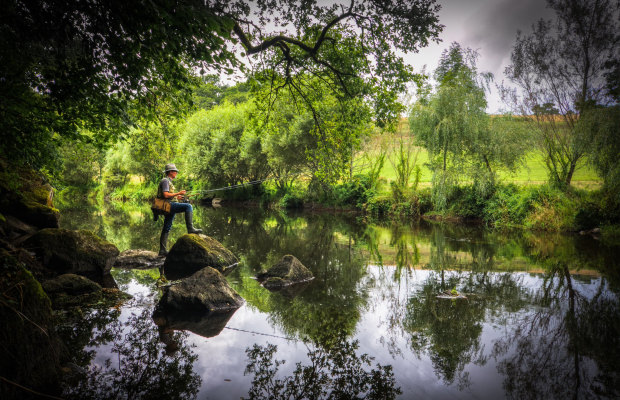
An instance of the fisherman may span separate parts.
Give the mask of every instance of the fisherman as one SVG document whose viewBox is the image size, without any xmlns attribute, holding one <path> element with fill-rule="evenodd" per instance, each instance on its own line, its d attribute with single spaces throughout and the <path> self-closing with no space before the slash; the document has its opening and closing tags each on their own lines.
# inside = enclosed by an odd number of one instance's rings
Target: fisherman
<svg viewBox="0 0 620 400">
<path fill-rule="evenodd" d="M 157 193 L 157 197 L 170 202 L 170 213 L 165 215 L 163 228 L 160 238 L 159 256 L 165 256 L 168 254 L 167 247 L 168 236 L 172 226 L 175 214 L 178 213 L 185 213 L 186 228 L 188 233 L 201 233 L 202 229 L 198 229 L 193 226 L 193 208 L 191 204 L 177 201 L 182 199 L 187 190 L 176 192 L 172 180 L 176 178 L 178 171 L 175 164 L 166 164 L 164 173 L 165 177 L 160 181 Z"/>
</svg>

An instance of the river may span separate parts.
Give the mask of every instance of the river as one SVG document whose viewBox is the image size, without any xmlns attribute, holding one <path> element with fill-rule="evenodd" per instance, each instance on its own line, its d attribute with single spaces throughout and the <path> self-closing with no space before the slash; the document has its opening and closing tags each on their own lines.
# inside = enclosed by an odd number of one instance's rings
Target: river
<svg viewBox="0 0 620 400">
<path fill-rule="evenodd" d="M 151 317 L 161 292 L 156 288 L 157 270 L 112 271 L 120 289 L 131 294 L 133 299 L 114 308 L 88 311 L 79 325 L 60 329 L 71 348 L 75 363 L 84 373 L 66 384 L 65 398 L 196 398 L 200 399 L 361 398 L 488 399 L 517 398 L 618 398 L 620 394 L 620 251 L 589 235 L 523 232 L 501 233 L 483 227 L 423 222 L 371 223 L 357 215 L 302 212 L 295 213 L 248 208 L 196 207 L 195 223 L 237 255 L 242 263 L 226 276 L 231 285 L 245 300 L 245 305 L 223 319 L 196 318 L 179 320 L 166 329 L 158 328 Z M 156 250 L 163 220 L 153 221 L 148 208 L 124 204 L 108 204 L 102 207 L 62 205 L 60 227 L 90 230 L 114 243 L 121 250 L 136 248 Z M 304 286 L 281 292 L 269 292 L 253 278 L 259 271 L 270 267 L 287 254 L 293 254 L 315 274 L 315 280 Z M 181 214 L 172 228 L 171 243 L 186 232 Z"/>
</svg>

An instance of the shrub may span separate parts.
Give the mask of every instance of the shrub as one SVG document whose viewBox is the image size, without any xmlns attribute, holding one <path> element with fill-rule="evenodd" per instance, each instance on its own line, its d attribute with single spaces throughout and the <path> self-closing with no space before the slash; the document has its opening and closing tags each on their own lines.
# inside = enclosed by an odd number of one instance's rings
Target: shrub
<svg viewBox="0 0 620 400">
<path fill-rule="evenodd" d="M 336 186 L 333 193 L 335 202 L 339 205 L 351 205 L 361 209 L 368 200 L 368 199 L 374 195 L 374 190 L 371 189 L 371 178 L 367 175 L 355 175 L 352 179 L 340 185 Z"/>
<path fill-rule="evenodd" d="M 366 211 L 371 214 L 375 216 L 381 216 L 388 215 L 392 207 L 393 202 L 391 197 L 387 196 L 375 196 L 370 198 L 366 205 Z"/>
<path fill-rule="evenodd" d="M 524 227 L 537 230 L 558 231 L 575 229 L 575 222 L 580 200 L 578 193 L 565 192 L 548 185 L 525 187 L 519 187 L 513 184 L 499 186 L 484 208 L 484 217 L 485 221 L 498 227 L 506 228 L 513 227 Z"/>
<path fill-rule="evenodd" d="M 433 210 L 431 187 L 422 189 L 417 192 L 418 199 L 419 211 L 420 215 L 423 215 Z"/>
<path fill-rule="evenodd" d="M 484 209 L 488 201 L 488 197 L 483 195 L 473 186 L 468 186 L 462 187 L 454 186 L 449 192 L 447 204 L 449 214 L 456 215 L 467 218 L 484 218 Z"/>
<path fill-rule="evenodd" d="M 279 207 L 287 209 L 290 209 L 303 208 L 303 198 L 300 196 L 296 194 L 292 193 L 287 193 L 280 199 L 279 203 Z"/>
</svg>

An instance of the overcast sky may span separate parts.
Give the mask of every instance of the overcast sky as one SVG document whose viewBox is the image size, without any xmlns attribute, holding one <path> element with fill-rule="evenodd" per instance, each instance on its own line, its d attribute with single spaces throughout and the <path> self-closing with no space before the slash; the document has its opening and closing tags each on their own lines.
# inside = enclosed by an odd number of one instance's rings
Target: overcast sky
<svg viewBox="0 0 620 400">
<path fill-rule="evenodd" d="M 517 30 L 527 33 L 531 32 L 531 25 L 541 18 L 549 19 L 553 17 L 553 12 L 546 8 L 546 1 L 542 0 L 437 0 L 442 8 L 439 13 L 440 23 L 446 26 L 440 36 L 443 41 L 438 44 L 432 44 L 425 48 L 421 49 L 419 53 L 406 55 L 405 59 L 418 73 L 426 63 L 428 72 L 432 72 L 436 68 L 442 52 L 454 41 L 458 42 L 464 47 L 469 47 L 479 52 L 478 70 L 492 72 L 496 83 L 500 83 L 505 80 L 504 69 L 510 62 L 510 55 L 516 36 Z M 501 110 L 503 106 L 496 92 L 495 88 L 487 99 L 489 104 L 488 112 L 495 113 Z"/>
</svg>

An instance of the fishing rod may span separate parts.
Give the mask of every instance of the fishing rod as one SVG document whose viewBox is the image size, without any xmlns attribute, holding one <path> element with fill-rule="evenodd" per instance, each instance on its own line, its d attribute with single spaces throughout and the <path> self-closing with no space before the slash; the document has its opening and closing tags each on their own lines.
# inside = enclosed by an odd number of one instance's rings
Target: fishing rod
<svg viewBox="0 0 620 400">
<path fill-rule="evenodd" d="M 286 178 L 293 175 L 299 175 L 295 173 L 291 173 L 280 177 L 274 177 L 237 184 L 213 189 L 201 190 L 196 190 L 192 191 L 185 195 L 187 197 L 191 197 L 196 196 L 202 194 L 210 193 L 220 191 L 230 190 L 240 188 L 246 186 L 256 185 L 269 180 Z"/>
</svg>

